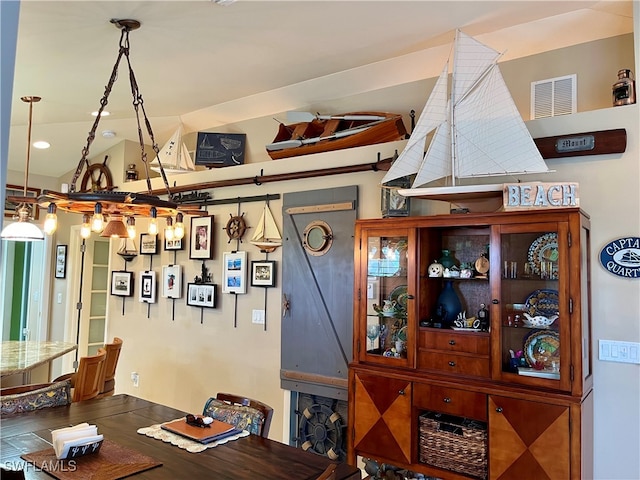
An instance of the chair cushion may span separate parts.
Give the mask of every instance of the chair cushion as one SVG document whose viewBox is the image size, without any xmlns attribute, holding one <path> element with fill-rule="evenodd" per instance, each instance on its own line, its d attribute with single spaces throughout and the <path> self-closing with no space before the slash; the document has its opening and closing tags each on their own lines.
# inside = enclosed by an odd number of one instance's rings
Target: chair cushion
<svg viewBox="0 0 640 480">
<path fill-rule="evenodd" d="M 264 422 L 264 416 L 262 412 L 251 407 L 238 405 L 232 405 L 212 397 L 206 403 L 203 410 L 203 415 L 234 425 L 236 428 L 246 430 L 253 434 L 260 435 L 263 422 Z"/>
<path fill-rule="evenodd" d="M 44 408 L 67 405 L 71 403 L 71 391 L 70 381 L 64 381 L 56 382 L 34 390 L 21 393 L 4 395 L 0 396 L 0 416 L 3 417 L 19 413 L 32 411 Z"/>
</svg>

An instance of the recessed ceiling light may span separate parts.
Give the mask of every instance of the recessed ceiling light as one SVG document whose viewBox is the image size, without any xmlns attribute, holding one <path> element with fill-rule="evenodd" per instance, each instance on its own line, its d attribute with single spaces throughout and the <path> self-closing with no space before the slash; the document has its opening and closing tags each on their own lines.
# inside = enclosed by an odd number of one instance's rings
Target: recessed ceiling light
<svg viewBox="0 0 640 480">
<path fill-rule="evenodd" d="M 110 114 L 111 113 L 103 109 L 101 116 L 109 116 Z M 93 116 L 98 116 L 98 111 L 95 111 L 90 114 Z"/>
<path fill-rule="evenodd" d="M 106 130 L 102 131 L 102 136 L 105 138 L 113 138 L 116 136 L 116 132 L 111 130 Z"/>
<path fill-rule="evenodd" d="M 33 147 L 39 149 L 46 149 L 50 147 L 50 143 L 45 141 L 37 141 L 33 143 Z"/>
</svg>

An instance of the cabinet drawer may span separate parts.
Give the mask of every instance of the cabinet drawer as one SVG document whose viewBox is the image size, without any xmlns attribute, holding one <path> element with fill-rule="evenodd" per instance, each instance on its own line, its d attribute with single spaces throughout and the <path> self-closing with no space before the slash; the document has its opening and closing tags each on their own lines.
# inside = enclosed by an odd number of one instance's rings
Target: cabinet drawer
<svg viewBox="0 0 640 480">
<path fill-rule="evenodd" d="M 420 332 L 420 347 L 437 350 L 489 355 L 489 338 L 488 334 L 480 333 L 459 333 L 452 330 L 437 331 L 431 330 Z"/>
<path fill-rule="evenodd" d="M 422 409 L 427 409 L 433 411 L 450 414 L 483 421 L 487 421 L 487 399 L 485 394 L 460 390 L 453 388 L 414 383 L 413 396 L 413 403 L 415 407 Z"/>
<path fill-rule="evenodd" d="M 489 367 L 489 357 L 481 358 L 465 355 L 461 355 L 421 350 L 418 354 L 418 369 L 436 370 L 444 373 L 468 375 L 483 377 L 489 377 L 490 368 Z"/>
</svg>

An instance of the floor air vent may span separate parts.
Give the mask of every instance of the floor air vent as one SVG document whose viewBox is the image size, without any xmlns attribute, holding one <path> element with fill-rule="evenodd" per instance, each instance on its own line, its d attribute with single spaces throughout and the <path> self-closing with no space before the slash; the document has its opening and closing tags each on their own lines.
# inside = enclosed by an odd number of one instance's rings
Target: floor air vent
<svg viewBox="0 0 640 480">
<path fill-rule="evenodd" d="M 543 118 L 575 113 L 576 111 L 576 74 L 533 82 L 531 84 L 531 119 Z"/>
</svg>

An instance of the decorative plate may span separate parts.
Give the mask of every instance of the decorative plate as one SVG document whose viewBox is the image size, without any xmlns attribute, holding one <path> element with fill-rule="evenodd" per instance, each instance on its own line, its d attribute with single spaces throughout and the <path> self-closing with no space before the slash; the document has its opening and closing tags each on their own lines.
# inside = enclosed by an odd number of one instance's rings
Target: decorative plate
<svg viewBox="0 0 640 480">
<path fill-rule="evenodd" d="M 559 296 L 557 290 L 549 289 L 540 289 L 532 292 L 527 298 L 525 302 L 525 311 L 532 316 L 542 315 L 548 317 L 559 314 Z"/>
<path fill-rule="evenodd" d="M 393 302 L 394 301 L 401 307 L 406 310 L 408 297 L 407 292 L 407 285 L 400 285 L 392 290 L 389 296 L 389 300 Z"/>
<path fill-rule="evenodd" d="M 529 365 L 534 366 L 538 361 L 547 369 L 552 368 L 552 362 L 559 362 L 560 358 L 560 338 L 558 333 L 550 330 L 535 330 L 525 337 L 524 351 L 525 357 Z"/>
<path fill-rule="evenodd" d="M 541 275 L 541 262 L 551 262 L 552 266 L 553 277 L 557 279 L 558 259 L 558 242 L 557 233 L 553 232 L 544 234 L 537 238 L 530 246 L 528 252 L 528 261 L 534 274 Z"/>
</svg>

